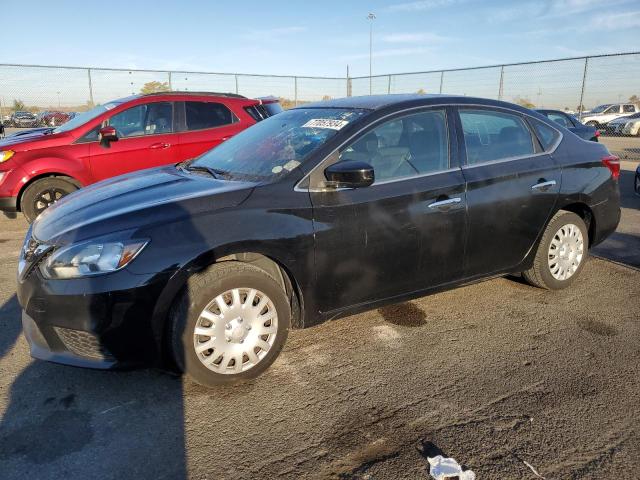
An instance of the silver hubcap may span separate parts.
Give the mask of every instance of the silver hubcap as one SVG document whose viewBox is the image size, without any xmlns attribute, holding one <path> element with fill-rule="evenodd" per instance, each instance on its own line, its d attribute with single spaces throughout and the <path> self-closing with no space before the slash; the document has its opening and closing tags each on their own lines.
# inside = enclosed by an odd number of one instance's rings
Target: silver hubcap
<svg viewBox="0 0 640 480">
<path fill-rule="evenodd" d="M 584 244 L 582 232 L 575 224 L 568 224 L 561 227 L 555 234 L 551 242 L 548 253 L 548 263 L 550 271 L 553 277 L 558 280 L 565 280 L 571 277 L 577 270 L 583 258 L 584 252 Z"/>
<path fill-rule="evenodd" d="M 199 359 L 208 369 L 221 374 L 236 374 L 251 369 L 264 358 L 273 345 L 277 334 L 277 313 L 274 305 L 267 295 L 257 289 L 235 288 L 219 295 L 206 306 L 199 316 L 194 331 L 194 349 Z"/>
</svg>

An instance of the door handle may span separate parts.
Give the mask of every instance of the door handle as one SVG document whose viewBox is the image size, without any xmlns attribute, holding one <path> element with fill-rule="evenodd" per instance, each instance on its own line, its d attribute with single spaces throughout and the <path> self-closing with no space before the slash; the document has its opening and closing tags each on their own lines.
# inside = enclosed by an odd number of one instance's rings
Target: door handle
<svg viewBox="0 0 640 480">
<path fill-rule="evenodd" d="M 437 201 L 428 205 L 429 209 L 445 209 L 450 207 L 461 202 L 463 200 L 459 197 L 454 197 L 456 198 L 451 198 L 439 201 Z"/>
<path fill-rule="evenodd" d="M 550 180 L 552 181 L 544 181 L 536 184 L 531 187 L 532 190 L 537 190 L 544 191 L 548 190 L 551 187 L 556 185 L 556 181 L 554 180 Z"/>
<path fill-rule="evenodd" d="M 165 149 L 170 147 L 171 145 L 167 143 L 157 142 L 159 143 L 155 143 L 149 146 L 149 149 Z"/>
</svg>

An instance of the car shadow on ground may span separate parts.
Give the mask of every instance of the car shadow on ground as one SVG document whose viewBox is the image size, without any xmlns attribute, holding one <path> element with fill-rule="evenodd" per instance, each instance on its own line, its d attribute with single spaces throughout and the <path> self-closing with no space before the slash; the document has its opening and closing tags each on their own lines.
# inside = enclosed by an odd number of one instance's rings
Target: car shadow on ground
<svg viewBox="0 0 640 480">
<path fill-rule="evenodd" d="M 10 387 L 9 395 L 10 401 L 0 423 L 0 470 L 4 479 L 35 478 L 45 479 L 76 478 L 186 478 L 182 381 L 153 371 L 123 372 L 101 372 L 61 366 L 33 360 L 17 377 Z"/>
<path fill-rule="evenodd" d="M 592 253 L 596 256 L 612 260 L 634 268 L 640 268 L 640 230 L 634 224 L 634 218 L 640 214 L 640 196 L 636 195 L 633 188 L 635 176 L 635 171 L 623 169 L 620 172 L 619 184 L 620 192 L 620 203 L 623 210 L 622 215 L 627 217 L 621 224 L 625 231 L 621 231 L 621 227 L 609 237 L 600 244 L 593 248 Z"/>
<path fill-rule="evenodd" d="M 188 478 L 186 460 L 184 390 L 182 378 L 150 369 L 123 372 L 92 370 L 59 365 L 37 360 L 27 361 L 24 348 L 7 357 L 21 332 L 21 309 L 14 294 L 0 309 L 0 325 L 5 328 L 0 338 L 0 361 L 11 377 L 0 384 L 4 386 L 7 405 L 0 422 L 0 479 L 7 480 L 28 478 L 51 479 L 83 479 L 158 478 L 179 479 Z M 176 208 L 176 217 L 184 219 L 181 225 L 182 233 L 196 239 L 200 235 L 189 212 Z M 89 301 L 86 312 L 74 311 L 76 318 L 93 318 L 97 315 Z M 100 340 L 109 352 L 119 352 L 115 339 L 104 339 Z M 20 372 L 15 371 L 27 364 Z"/>
<path fill-rule="evenodd" d="M 640 210 L 640 196 L 636 195 L 634 189 L 635 171 L 623 169 L 620 172 L 619 185 L 621 196 L 621 207 Z"/>
<path fill-rule="evenodd" d="M 619 232 L 615 232 L 601 244 L 595 247 L 592 251 L 593 255 L 615 261 L 626 265 L 633 268 L 640 269 L 640 236 Z"/>
<path fill-rule="evenodd" d="M 14 295 L 0 307 L 0 327 L 1 331 L 0 338 L 0 359 L 2 359 L 12 348 L 21 332 L 20 312 L 21 312 L 15 293 Z"/>
</svg>

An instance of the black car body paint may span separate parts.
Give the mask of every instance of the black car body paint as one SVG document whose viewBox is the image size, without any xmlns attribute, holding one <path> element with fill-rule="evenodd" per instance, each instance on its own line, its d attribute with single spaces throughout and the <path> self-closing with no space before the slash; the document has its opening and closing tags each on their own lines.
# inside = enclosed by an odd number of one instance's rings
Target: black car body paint
<svg viewBox="0 0 640 480">
<path fill-rule="evenodd" d="M 308 326 L 333 318 L 499 275 L 521 271 L 532 265 L 534 250 L 548 220 L 560 209 L 580 210 L 589 217 L 591 245 L 598 243 L 615 230 L 620 216 L 618 185 L 600 159 L 609 154 L 604 145 L 584 141 L 534 111 L 503 102 L 465 97 L 417 95 L 393 95 L 339 99 L 305 106 L 300 109 L 328 108 L 365 111 L 357 120 L 345 126 L 312 153 L 297 168 L 272 182 L 222 179 L 170 166 L 113 178 L 70 195 L 42 214 L 28 233 L 36 243 L 58 247 L 107 235 L 149 239 L 147 247 L 124 269 L 95 277 L 58 280 L 47 280 L 36 265 L 18 281 L 18 299 L 24 311 L 23 323 L 35 357 L 74 365 L 107 368 L 132 365 L 161 365 L 168 311 L 190 275 L 232 255 L 259 255 L 274 261 L 302 309 L 297 325 Z M 362 137 L 377 124 L 400 115 L 433 109 L 445 112 L 448 137 L 449 169 L 397 181 L 381 182 L 365 188 L 316 191 L 308 185 L 330 155 L 346 143 Z M 558 131 L 560 140 L 552 152 L 543 152 L 535 135 L 536 154 L 471 166 L 466 164 L 465 143 L 458 108 L 490 109 L 544 122 Z M 68 337 L 79 331 L 80 342 L 96 342 L 105 350 L 88 357 Z M 556 182 L 548 189 L 533 193 L 531 187 L 543 181 Z M 434 210 L 431 205 L 448 199 L 456 201 Z"/>
</svg>

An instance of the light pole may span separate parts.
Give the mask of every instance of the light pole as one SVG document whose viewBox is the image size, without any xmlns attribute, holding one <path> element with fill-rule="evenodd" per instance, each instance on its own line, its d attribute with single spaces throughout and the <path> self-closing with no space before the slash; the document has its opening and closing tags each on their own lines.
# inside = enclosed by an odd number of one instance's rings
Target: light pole
<svg viewBox="0 0 640 480">
<path fill-rule="evenodd" d="M 369 70 L 370 96 L 372 93 L 372 42 L 373 26 L 373 22 L 376 18 L 375 14 L 370 12 L 367 17 L 367 18 L 370 22 L 370 43 L 369 47 L 370 53 Z"/>
</svg>

